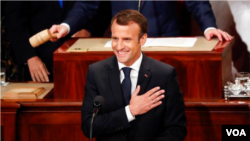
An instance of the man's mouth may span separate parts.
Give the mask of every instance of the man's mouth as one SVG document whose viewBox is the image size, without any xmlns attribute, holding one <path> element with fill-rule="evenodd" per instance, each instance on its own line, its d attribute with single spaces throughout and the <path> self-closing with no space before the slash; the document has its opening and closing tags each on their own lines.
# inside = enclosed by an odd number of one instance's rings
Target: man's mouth
<svg viewBox="0 0 250 141">
<path fill-rule="evenodd" d="M 117 50 L 118 54 L 123 55 L 129 52 L 130 51 L 118 51 Z"/>
</svg>

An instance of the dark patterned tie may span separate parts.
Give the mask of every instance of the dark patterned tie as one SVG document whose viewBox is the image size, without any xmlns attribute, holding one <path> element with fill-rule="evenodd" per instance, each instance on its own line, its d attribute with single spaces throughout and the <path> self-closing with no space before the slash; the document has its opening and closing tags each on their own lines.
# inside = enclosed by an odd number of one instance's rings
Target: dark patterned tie
<svg viewBox="0 0 250 141">
<path fill-rule="evenodd" d="M 123 91 L 124 96 L 126 104 L 130 104 L 129 103 L 131 96 L 131 83 L 130 76 L 131 68 L 126 67 L 122 68 L 122 69 L 124 73 L 125 77 L 122 83 Z"/>
<path fill-rule="evenodd" d="M 63 7 L 63 0 L 58 0 L 61 8 Z"/>
</svg>

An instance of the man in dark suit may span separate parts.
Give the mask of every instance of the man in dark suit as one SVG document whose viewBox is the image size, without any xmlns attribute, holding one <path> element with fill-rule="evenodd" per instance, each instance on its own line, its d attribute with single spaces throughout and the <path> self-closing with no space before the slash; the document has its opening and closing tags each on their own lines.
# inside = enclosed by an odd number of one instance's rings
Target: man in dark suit
<svg viewBox="0 0 250 141">
<path fill-rule="evenodd" d="M 32 47 L 29 42 L 29 38 L 35 34 L 45 29 L 49 28 L 54 24 L 60 24 L 64 20 L 66 16 L 72 8 L 75 2 L 67 1 L 60 2 L 58 1 L 12 1 L 6 2 L 5 9 L 5 18 L 6 28 L 7 34 L 10 40 L 11 46 L 12 47 L 17 64 L 21 66 L 24 71 L 24 81 L 29 81 L 29 80 L 46 82 L 53 81 L 53 53 L 57 48 L 61 46 L 65 39 L 61 39 L 56 42 L 48 42 L 36 48 Z M 95 12 L 97 8 L 93 7 L 89 4 L 89 12 L 93 8 Z M 84 16 L 81 17 L 84 18 Z"/>
<path fill-rule="evenodd" d="M 135 10 L 125 10 L 118 13 L 113 19 L 111 23 L 112 41 L 112 46 L 115 56 L 109 58 L 105 60 L 90 65 L 88 71 L 86 80 L 85 93 L 82 108 L 82 129 L 86 136 L 90 136 L 90 126 L 93 108 L 93 99 L 99 95 L 103 96 L 106 101 L 101 110 L 97 115 L 93 123 L 93 136 L 97 138 L 97 141 L 170 141 L 180 141 L 184 139 L 186 135 L 186 120 L 184 110 L 184 106 L 183 97 L 177 81 L 175 69 L 171 66 L 148 57 L 141 53 L 141 46 L 146 42 L 147 36 L 147 21 L 145 17 Z"/>
<path fill-rule="evenodd" d="M 132 9 L 140 11 L 143 15 L 147 18 L 149 27 L 148 32 L 148 37 L 180 36 L 179 24 L 177 20 L 176 11 L 176 1 L 146 1 L 138 0 L 136 1 L 111 1 L 112 16 L 113 16 L 122 10 L 128 9 Z M 217 29 L 216 22 L 210 3 L 207 1 L 185 1 L 188 10 L 193 14 L 201 29 L 204 33 L 205 39 L 210 40 L 214 36 L 218 37 L 220 41 L 225 40 L 231 40 L 232 36 L 225 32 L 219 29 Z M 80 17 L 79 15 L 85 15 L 84 11 L 87 11 L 87 7 L 86 3 L 82 2 L 77 2 L 77 6 L 72 10 L 71 15 L 66 18 L 64 22 L 68 26 L 62 25 L 53 26 L 51 29 L 52 32 L 59 32 L 58 38 L 64 37 L 67 33 L 74 32 L 79 29 L 77 27 L 88 21 Z M 95 4 L 98 5 L 98 3 Z"/>
</svg>

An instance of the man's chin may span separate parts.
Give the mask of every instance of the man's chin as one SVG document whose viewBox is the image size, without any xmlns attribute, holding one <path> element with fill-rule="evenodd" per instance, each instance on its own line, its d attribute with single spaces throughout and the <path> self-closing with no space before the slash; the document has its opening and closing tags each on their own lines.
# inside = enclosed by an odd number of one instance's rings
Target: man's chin
<svg viewBox="0 0 250 141">
<path fill-rule="evenodd" d="M 118 61 L 119 61 L 119 62 L 124 64 L 126 61 L 126 60 L 127 59 L 123 58 L 116 56 Z"/>
</svg>

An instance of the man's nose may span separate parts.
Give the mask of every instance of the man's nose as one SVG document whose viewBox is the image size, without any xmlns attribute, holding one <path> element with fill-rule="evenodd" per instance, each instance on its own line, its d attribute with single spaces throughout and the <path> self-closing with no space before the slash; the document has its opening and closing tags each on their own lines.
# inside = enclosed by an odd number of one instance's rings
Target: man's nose
<svg viewBox="0 0 250 141">
<path fill-rule="evenodd" d="M 122 40 L 118 41 L 117 45 L 117 49 L 120 50 L 124 48 L 124 45 L 122 41 L 120 41 Z"/>
</svg>

